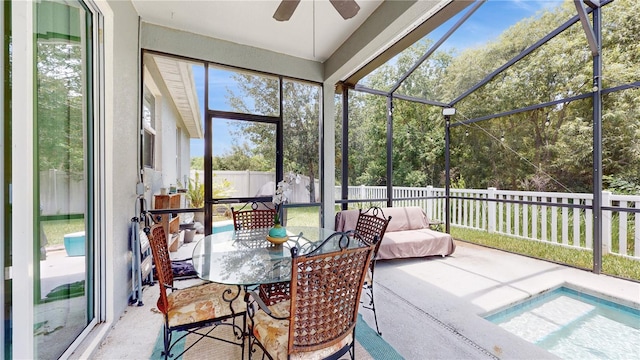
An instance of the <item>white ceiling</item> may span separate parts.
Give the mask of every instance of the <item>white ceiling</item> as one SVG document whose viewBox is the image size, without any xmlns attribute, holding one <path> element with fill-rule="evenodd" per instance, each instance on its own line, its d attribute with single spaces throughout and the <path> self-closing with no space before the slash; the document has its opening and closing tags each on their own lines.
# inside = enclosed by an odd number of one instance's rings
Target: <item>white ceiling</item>
<svg viewBox="0 0 640 360">
<path fill-rule="evenodd" d="M 289 21 L 283 22 L 276 21 L 272 16 L 279 4 L 278 0 L 131 0 L 134 6 L 143 21 L 245 45 L 261 48 L 301 58 L 323 62 L 369 17 L 382 2 L 382 0 L 357 0 L 360 10 L 354 18 L 344 20 L 327 0 L 302 0 Z"/>
</svg>

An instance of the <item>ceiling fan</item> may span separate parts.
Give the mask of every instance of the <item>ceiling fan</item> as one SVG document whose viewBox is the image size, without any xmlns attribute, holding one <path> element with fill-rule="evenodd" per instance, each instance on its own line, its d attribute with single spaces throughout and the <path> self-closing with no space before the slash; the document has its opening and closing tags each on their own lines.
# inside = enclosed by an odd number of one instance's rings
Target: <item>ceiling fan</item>
<svg viewBox="0 0 640 360">
<path fill-rule="evenodd" d="M 355 0 L 329 0 L 329 1 L 340 15 L 346 20 L 355 16 L 361 8 L 358 5 Z M 288 21 L 291 17 L 301 0 L 282 0 L 272 17 L 278 21 Z"/>
</svg>

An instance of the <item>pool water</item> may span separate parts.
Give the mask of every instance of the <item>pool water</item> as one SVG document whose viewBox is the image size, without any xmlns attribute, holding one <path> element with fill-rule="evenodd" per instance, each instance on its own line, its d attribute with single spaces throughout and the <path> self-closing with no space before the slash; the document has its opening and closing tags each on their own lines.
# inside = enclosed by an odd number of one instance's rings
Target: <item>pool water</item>
<svg viewBox="0 0 640 360">
<path fill-rule="evenodd" d="M 567 288 L 562 287 L 486 317 L 490 321 L 530 342 L 535 344 L 564 359 L 640 359 L 640 310 L 624 306 Z"/>
<path fill-rule="evenodd" d="M 218 223 L 213 223 L 212 228 L 212 233 L 218 233 L 226 231 L 231 231 L 235 228 L 232 222 L 216 222 Z"/>
</svg>

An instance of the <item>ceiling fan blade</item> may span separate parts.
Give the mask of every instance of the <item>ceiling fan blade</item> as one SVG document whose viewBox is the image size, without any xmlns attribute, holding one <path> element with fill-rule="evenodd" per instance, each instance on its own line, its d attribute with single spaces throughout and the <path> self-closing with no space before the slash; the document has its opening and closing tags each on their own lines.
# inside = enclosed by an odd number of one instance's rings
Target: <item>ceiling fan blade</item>
<svg viewBox="0 0 640 360">
<path fill-rule="evenodd" d="M 299 4 L 300 0 L 282 0 L 280 4 L 272 17 L 278 21 L 288 21 L 291 17 Z"/>
<path fill-rule="evenodd" d="M 353 17 L 357 14 L 360 9 L 359 5 L 357 4 L 355 0 L 330 0 L 330 2 L 337 11 L 345 20 Z"/>
</svg>

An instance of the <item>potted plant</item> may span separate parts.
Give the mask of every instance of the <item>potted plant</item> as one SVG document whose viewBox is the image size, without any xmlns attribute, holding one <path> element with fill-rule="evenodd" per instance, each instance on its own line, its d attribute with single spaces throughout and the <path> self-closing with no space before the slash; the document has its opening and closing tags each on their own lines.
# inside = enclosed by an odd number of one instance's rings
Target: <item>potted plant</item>
<svg viewBox="0 0 640 360">
<path fill-rule="evenodd" d="M 195 179 L 189 179 L 188 187 L 186 192 L 191 208 L 197 208 L 202 210 L 200 211 L 196 211 L 194 215 L 194 221 L 204 224 L 204 184 L 200 182 L 199 173 L 195 172 Z"/>
</svg>

